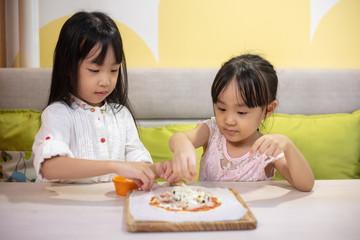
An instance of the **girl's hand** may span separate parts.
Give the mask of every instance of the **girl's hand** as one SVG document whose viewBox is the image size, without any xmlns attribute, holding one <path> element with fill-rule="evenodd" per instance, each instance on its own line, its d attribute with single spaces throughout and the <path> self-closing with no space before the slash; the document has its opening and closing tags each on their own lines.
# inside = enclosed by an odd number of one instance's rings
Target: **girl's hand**
<svg viewBox="0 0 360 240">
<path fill-rule="evenodd" d="M 171 160 L 167 160 L 169 161 L 159 162 L 152 164 L 151 168 L 155 175 L 155 179 L 160 178 L 162 178 L 166 180 L 171 183 L 174 183 L 179 182 L 183 179 L 181 177 L 177 176 L 173 173 L 172 166 L 173 161 Z"/>
<path fill-rule="evenodd" d="M 197 175 L 197 155 L 195 149 L 204 146 L 207 142 L 209 138 L 210 131 L 206 123 L 203 122 L 198 124 L 195 128 L 184 132 L 177 132 L 170 138 L 169 142 L 169 146 L 173 154 L 172 168 L 173 174 L 173 178 L 168 178 L 168 180 L 173 181 L 183 178 L 193 181 Z M 165 173 L 166 177 L 169 177 L 170 173 L 170 170 Z"/>
<path fill-rule="evenodd" d="M 158 162 L 153 164 L 152 171 L 153 171 L 155 175 L 155 179 L 159 178 L 163 178 L 164 173 L 166 170 L 166 162 Z"/>
<path fill-rule="evenodd" d="M 150 190 L 154 182 L 155 176 L 154 172 L 151 169 L 151 164 L 147 163 L 133 162 L 120 162 L 121 166 L 117 168 L 117 174 L 132 180 L 143 190 Z"/>
<path fill-rule="evenodd" d="M 173 179 L 169 179 L 170 174 L 172 170 L 173 178 L 185 178 L 193 182 L 197 174 L 197 157 L 194 144 L 190 139 L 193 138 L 190 133 L 195 130 L 191 130 L 187 132 L 179 132 L 174 134 L 170 139 L 169 144 L 170 148 L 173 152 L 172 169 L 169 169 L 165 172 L 165 176 L 168 181 L 173 181 Z"/>
<path fill-rule="evenodd" d="M 182 179 L 182 177 L 180 176 L 176 176 L 176 175 L 173 171 L 173 160 L 168 160 L 170 161 L 162 162 L 163 166 L 163 171 L 161 175 L 160 176 L 164 179 L 165 179 L 170 183 L 176 183 L 181 181 Z"/>
<path fill-rule="evenodd" d="M 167 180 L 173 182 L 180 179 L 185 178 L 191 181 L 193 181 L 197 175 L 197 157 L 196 152 L 194 147 L 189 145 L 187 148 L 185 147 L 182 148 L 181 151 L 174 151 L 172 163 L 172 174 L 170 177 L 170 171 L 166 171 L 165 175 Z"/>
<path fill-rule="evenodd" d="M 282 152 L 284 152 L 285 157 L 279 159 L 274 162 L 274 166 L 281 175 L 291 184 L 297 189 L 301 191 L 311 191 L 314 185 L 314 177 L 310 166 L 305 158 L 290 139 L 286 136 L 279 134 L 273 134 L 271 135 L 264 135 L 255 141 L 255 142 L 250 150 L 250 154 L 254 154 L 257 150 L 260 154 L 265 154 L 268 156 L 274 157 L 278 156 Z"/>
<path fill-rule="evenodd" d="M 285 152 L 286 151 L 288 146 L 291 141 L 287 136 L 279 134 L 272 134 L 270 135 L 264 135 L 257 139 L 250 149 L 250 153 L 251 155 L 255 153 L 255 152 L 259 152 L 260 154 L 264 154 L 267 156 L 275 157 L 279 155 L 281 152 Z"/>
</svg>

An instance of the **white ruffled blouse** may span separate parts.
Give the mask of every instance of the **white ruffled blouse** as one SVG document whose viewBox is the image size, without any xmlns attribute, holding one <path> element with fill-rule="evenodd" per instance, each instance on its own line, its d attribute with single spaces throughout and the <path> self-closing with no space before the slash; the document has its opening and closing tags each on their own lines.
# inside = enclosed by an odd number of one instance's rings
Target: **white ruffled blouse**
<svg viewBox="0 0 360 240">
<path fill-rule="evenodd" d="M 40 170 L 43 162 L 47 159 L 58 155 L 63 156 L 93 160 L 113 160 L 133 162 L 152 162 L 151 156 L 142 143 L 139 138 L 138 133 L 130 112 L 126 107 L 122 107 L 120 111 L 112 107 L 115 105 L 106 103 L 101 107 L 94 107 L 85 103 L 76 97 L 72 97 L 72 104 L 70 108 L 65 102 L 56 102 L 48 106 L 43 112 L 41 116 L 42 125 L 39 131 L 36 135 L 32 150 L 35 154 L 34 165 L 37 175 L 37 181 L 50 181 L 43 177 Z M 105 182 L 110 181 L 115 174 L 108 174 L 101 176 L 76 180 L 54 180 L 58 182 Z"/>
</svg>

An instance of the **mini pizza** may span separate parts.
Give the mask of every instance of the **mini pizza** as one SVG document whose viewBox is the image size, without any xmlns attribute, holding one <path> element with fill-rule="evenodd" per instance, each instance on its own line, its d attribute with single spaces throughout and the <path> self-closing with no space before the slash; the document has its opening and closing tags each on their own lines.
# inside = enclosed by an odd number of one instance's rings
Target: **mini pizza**
<svg viewBox="0 0 360 240">
<path fill-rule="evenodd" d="M 187 187 L 181 187 L 175 188 L 171 191 L 167 191 L 161 194 L 151 197 L 149 204 L 155 207 L 161 208 L 170 211 L 178 211 L 189 212 L 208 211 L 216 208 L 221 205 L 221 199 L 211 195 L 211 194 L 206 192 L 199 189 L 192 189 L 186 186 Z"/>
</svg>

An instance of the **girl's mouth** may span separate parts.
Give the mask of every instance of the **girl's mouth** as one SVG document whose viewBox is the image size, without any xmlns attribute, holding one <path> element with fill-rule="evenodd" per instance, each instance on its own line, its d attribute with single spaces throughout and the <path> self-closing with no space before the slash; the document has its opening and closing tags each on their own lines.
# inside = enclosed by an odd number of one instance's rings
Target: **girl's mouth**
<svg viewBox="0 0 360 240">
<path fill-rule="evenodd" d="M 108 93 L 106 92 L 95 92 L 95 93 L 97 96 L 102 97 L 106 95 Z"/>
<path fill-rule="evenodd" d="M 234 135 L 237 131 L 228 129 L 224 129 L 226 133 L 230 135 Z"/>
</svg>

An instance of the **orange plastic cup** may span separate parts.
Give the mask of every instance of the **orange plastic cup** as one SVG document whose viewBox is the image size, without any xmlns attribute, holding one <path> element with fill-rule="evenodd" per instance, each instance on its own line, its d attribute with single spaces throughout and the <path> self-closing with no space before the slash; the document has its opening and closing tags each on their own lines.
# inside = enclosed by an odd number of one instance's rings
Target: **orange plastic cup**
<svg viewBox="0 0 360 240">
<path fill-rule="evenodd" d="M 126 196 L 128 192 L 134 189 L 139 189 L 139 188 L 134 181 L 131 180 L 121 176 L 116 176 L 112 178 L 112 180 L 114 183 L 117 194 L 122 196 Z"/>
</svg>

